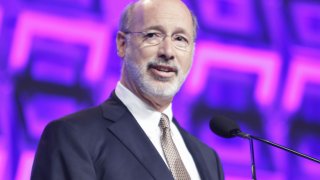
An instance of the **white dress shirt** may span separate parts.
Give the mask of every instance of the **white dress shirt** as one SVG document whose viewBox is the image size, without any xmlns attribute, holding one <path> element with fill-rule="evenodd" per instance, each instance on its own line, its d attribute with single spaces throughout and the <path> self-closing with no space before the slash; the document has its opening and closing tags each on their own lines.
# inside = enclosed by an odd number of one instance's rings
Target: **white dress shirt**
<svg viewBox="0 0 320 180">
<path fill-rule="evenodd" d="M 161 116 L 161 112 L 156 111 L 155 109 L 144 102 L 140 99 L 128 89 L 119 82 L 118 82 L 116 87 L 115 92 L 117 96 L 124 104 L 129 110 L 155 147 L 165 163 L 167 164 L 164 153 L 161 146 L 160 139 L 161 134 L 160 127 L 158 126 Z M 187 148 L 183 139 L 177 127 L 172 121 L 172 105 L 170 104 L 162 113 L 166 114 L 170 121 L 170 126 L 173 140 L 175 144 L 185 166 L 192 180 L 199 180 L 200 178 L 199 174 L 194 161 L 190 153 Z"/>
</svg>

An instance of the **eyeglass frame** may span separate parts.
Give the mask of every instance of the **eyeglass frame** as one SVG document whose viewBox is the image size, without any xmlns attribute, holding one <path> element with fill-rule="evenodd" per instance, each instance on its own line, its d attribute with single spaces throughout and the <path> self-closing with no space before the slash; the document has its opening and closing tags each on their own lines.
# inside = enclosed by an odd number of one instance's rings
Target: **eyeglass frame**
<svg viewBox="0 0 320 180">
<path fill-rule="evenodd" d="M 131 31 L 122 31 L 123 33 L 127 35 L 134 34 L 142 34 L 142 42 L 146 42 L 144 41 L 148 40 L 146 36 L 151 34 L 160 35 L 159 38 L 160 38 L 159 40 L 155 39 L 160 42 L 153 43 L 150 43 L 150 42 L 146 45 L 150 46 L 154 46 L 158 45 L 162 42 L 163 42 L 166 37 L 170 36 L 168 34 L 156 31 L 135 31 L 137 32 Z M 192 43 L 189 42 L 194 42 L 194 39 L 190 40 L 188 37 L 177 34 L 172 34 L 171 37 L 171 41 L 176 42 L 175 39 L 175 38 L 180 37 L 182 37 L 184 40 L 185 38 L 186 46 L 179 46 L 175 43 L 173 43 L 175 48 L 182 50 L 187 51 L 189 47 L 190 47 Z M 153 40 L 155 40 L 154 38 Z"/>
</svg>

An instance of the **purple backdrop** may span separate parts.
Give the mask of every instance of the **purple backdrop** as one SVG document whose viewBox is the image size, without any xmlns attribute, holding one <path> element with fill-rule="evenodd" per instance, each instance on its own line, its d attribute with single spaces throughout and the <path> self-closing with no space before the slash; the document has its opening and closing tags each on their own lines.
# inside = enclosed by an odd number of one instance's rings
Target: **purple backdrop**
<svg viewBox="0 0 320 180">
<path fill-rule="evenodd" d="M 237 120 L 242 130 L 276 142 L 320 159 L 320 1 L 285 0 L 187 0 L 185 1 L 198 17 L 200 27 L 193 68 L 188 79 L 174 101 L 174 112 L 180 123 L 190 132 L 218 151 L 221 157 L 227 180 L 250 179 L 250 158 L 248 141 L 239 139 L 223 139 L 212 134 L 207 126 L 212 114 L 223 114 Z M 47 123 L 69 113 L 98 104 L 106 99 L 115 86 L 120 74 L 121 60 L 116 56 L 115 38 L 120 11 L 130 0 L 113 1 L 109 0 L 0 0 L 0 151 L 0 179 L 28 180 L 36 147 L 44 127 Z M 257 172 L 258 179 L 287 180 L 295 180 L 302 179 L 315 180 L 320 178 L 320 165 L 294 156 L 255 141 Z"/>
</svg>

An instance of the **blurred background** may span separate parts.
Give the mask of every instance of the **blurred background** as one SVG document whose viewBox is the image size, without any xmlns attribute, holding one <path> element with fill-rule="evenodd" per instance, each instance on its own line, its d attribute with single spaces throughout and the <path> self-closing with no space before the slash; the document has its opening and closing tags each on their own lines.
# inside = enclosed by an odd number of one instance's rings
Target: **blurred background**
<svg viewBox="0 0 320 180">
<path fill-rule="evenodd" d="M 174 113 L 181 125 L 194 135 L 213 148 L 220 154 L 227 180 L 247 180 L 251 178 L 249 141 L 241 139 L 223 139 L 211 133 L 208 124 L 214 114 L 224 115 L 237 121 L 244 131 L 289 147 L 320 159 L 320 1 L 316 0 L 184 0 L 197 16 L 200 26 L 193 68 L 189 77 L 174 101 Z M 119 80 L 121 61 L 116 55 L 115 38 L 120 12 L 130 0 L 0 0 L 0 180 L 26 180 L 30 178 L 30 172 L 35 152 L 41 133 L 48 122 L 75 111 L 102 103 L 110 94 Z M 258 142 L 254 142 L 258 180 L 296 180 L 303 179 L 314 180 L 320 178 L 320 165 L 303 159 Z"/>
</svg>

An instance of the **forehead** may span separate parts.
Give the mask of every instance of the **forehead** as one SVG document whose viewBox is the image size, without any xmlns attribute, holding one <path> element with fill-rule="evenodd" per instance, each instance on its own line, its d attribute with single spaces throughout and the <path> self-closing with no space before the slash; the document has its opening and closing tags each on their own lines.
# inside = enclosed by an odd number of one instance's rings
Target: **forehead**
<svg viewBox="0 0 320 180">
<path fill-rule="evenodd" d="M 193 30 L 193 26 L 191 14 L 187 7 L 179 0 L 164 0 L 162 1 L 150 1 L 143 3 L 137 5 L 134 9 L 131 15 L 131 20 L 130 27 L 137 31 L 147 29 L 151 27 L 161 27 L 167 31 L 171 31 L 182 30 L 191 35 Z"/>
</svg>

